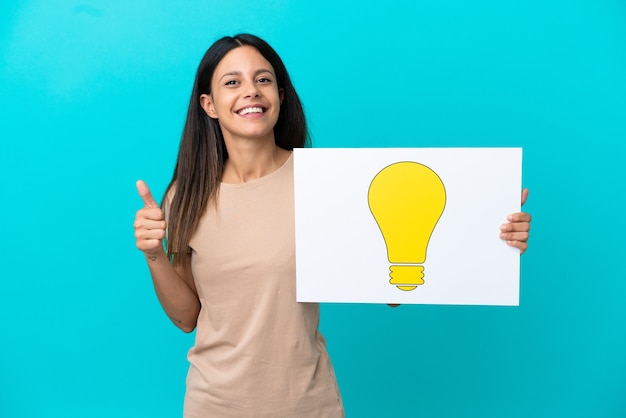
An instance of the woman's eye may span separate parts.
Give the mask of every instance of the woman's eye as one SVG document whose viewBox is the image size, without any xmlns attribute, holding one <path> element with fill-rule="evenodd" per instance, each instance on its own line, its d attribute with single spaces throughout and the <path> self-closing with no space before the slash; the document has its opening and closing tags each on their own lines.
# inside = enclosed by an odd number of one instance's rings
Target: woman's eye
<svg viewBox="0 0 626 418">
<path fill-rule="evenodd" d="M 237 83 L 237 81 L 235 80 L 230 80 L 228 81 L 224 84 L 228 86 L 231 85 L 236 85 Z"/>
<path fill-rule="evenodd" d="M 257 81 L 261 83 L 270 83 L 272 80 L 266 77 L 261 77 L 263 78 L 259 78 Z"/>
</svg>

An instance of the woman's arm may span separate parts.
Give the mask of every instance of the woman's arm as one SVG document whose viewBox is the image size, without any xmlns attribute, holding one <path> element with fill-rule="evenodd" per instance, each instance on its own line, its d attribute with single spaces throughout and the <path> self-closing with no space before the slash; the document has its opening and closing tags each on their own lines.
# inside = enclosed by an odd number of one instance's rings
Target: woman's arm
<svg viewBox="0 0 626 418">
<path fill-rule="evenodd" d="M 200 304 L 191 273 L 190 257 L 187 256 L 182 265 L 174 268 L 163 251 L 158 255 L 146 257 L 156 293 L 162 307 L 172 322 L 183 331 L 189 333 L 195 329 L 200 308 Z"/>
<path fill-rule="evenodd" d="M 137 248 L 144 253 L 150 271 L 157 296 L 165 312 L 175 325 L 185 332 L 190 332 L 194 330 L 200 309 L 200 304 L 195 287 L 191 270 L 191 259 L 188 255 L 178 267 L 173 267 L 163 249 L 162 241 L 165 236 L 166 225 L 164 213 L 154 200 L 146 184 L 142 181 L 137 181 L 137 187 L 138 191 L 144 202 L 144 207 L 137 212 L 134 225 Z"/>
</svg>

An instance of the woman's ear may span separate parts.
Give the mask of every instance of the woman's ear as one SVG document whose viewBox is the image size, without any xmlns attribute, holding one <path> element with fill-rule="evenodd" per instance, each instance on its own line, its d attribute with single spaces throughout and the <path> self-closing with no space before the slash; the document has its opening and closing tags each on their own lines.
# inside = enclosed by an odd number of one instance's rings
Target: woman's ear
<svg viewBox="0 0 626 418">
<path fill-rule="evenodd" d="M 205 112 L 210 118 L 214 119 L 218 119 L 213 103 L 212 97 L 210 95 L 206 94 L 202 94 L 200 97 L 200 103 Z"/>
</svg>

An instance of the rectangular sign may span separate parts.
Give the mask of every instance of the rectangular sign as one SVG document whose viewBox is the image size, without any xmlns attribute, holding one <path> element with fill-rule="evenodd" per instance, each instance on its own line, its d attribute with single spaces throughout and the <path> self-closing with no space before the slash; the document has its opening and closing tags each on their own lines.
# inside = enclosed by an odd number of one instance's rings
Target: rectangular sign
<svg viewBox="0 0 626 418">
<path fill-rule="evenodd" d="M 499 238 L 499 226 L 506 222 L 506 214 L 520 211 L 522 159 L 522 148 L 393 148 L 371 149 L 294 149 L 295 186 L 297 298 L 298 302 L 329 302 L 485 305 L 519 305 L 519 250 L 509 246 Z"/>
</svg>

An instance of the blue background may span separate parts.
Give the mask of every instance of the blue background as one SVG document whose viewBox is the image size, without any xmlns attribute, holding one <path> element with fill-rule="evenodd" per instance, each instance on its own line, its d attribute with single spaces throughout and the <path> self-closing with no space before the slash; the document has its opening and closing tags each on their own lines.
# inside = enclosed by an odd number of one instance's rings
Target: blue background
<svg viewBox="0 0 626 418">
<path fill-rule="evenodd" d="M 623 0 L 427 1 L 199 1 L 128 1 L 8 0 L 0 5 L 0 176 L 2 183 L 0 258 L 0 418 L 45 417 L 180 417 L 187 363 L 184 355 L 194 339 L 173 327 L 158 305 L 143 258 L 135 248 L 132 221 L 141 203 L 133 183 L 143 177 L 159 197 L 170 179 L 196 66 L 207 47 L 219 37 L 245 31 L 265 37 L 282 56 L 305 105 L 315 147 L 454 146 L 524 146 L 524 183 L 531 191 L 526 208 L 534 217 L 530 250 L 523 256 L 520 308 L 444 306 L 323 305 L 322 323 L 349 417 L 626 417 L 626 274 L 624 260 L 624 156 L 626 136 L 626 4 Z"/>
</svg>

